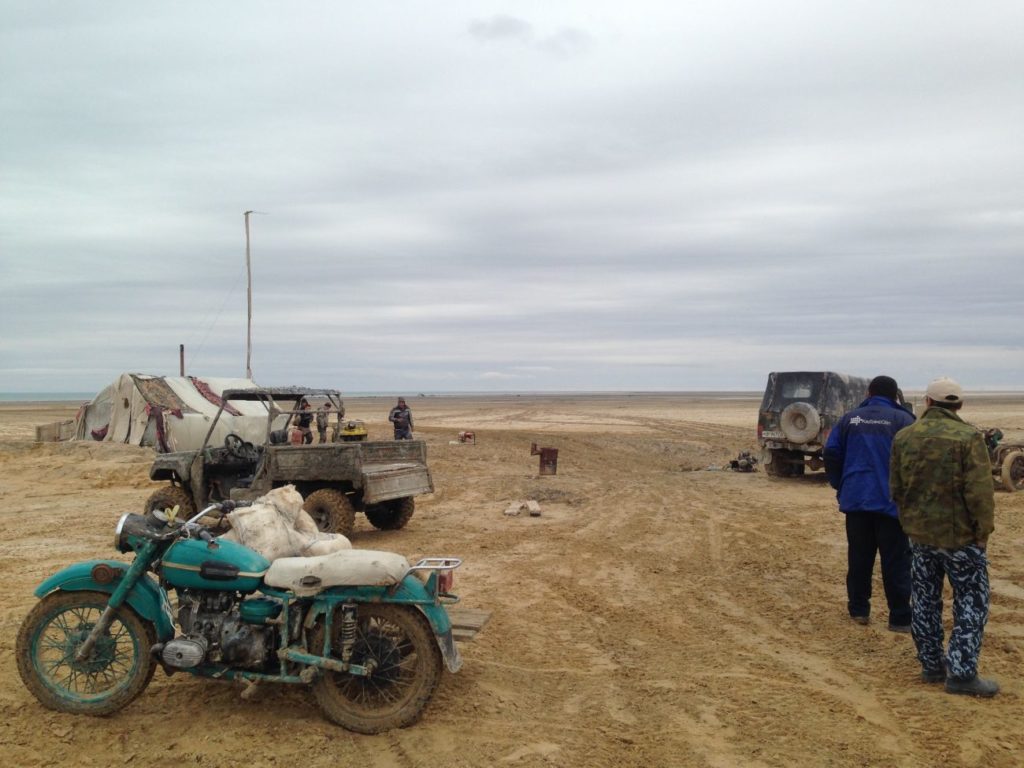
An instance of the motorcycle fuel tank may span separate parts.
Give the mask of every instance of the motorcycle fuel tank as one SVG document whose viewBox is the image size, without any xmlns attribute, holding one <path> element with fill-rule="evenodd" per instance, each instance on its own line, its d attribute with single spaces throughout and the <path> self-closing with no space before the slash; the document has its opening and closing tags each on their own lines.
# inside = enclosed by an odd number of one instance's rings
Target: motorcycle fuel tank
<svg viewBox="0 0 1024 768">
<path fill-rule="evenodd" d="M 220 590 L 233 590 L 245 593 L 255 591 L 260 585 L 263 577 L 270 565 L 269 561 L 254 551 L 236 542 L 224 540 L 215 540 L 216 547 L 211 547 L 204 541 L 197 539 L 178 540 L 167 550 L 162 559 L 163 577 L 170 585 L 181 588 Z"/>
</svg>

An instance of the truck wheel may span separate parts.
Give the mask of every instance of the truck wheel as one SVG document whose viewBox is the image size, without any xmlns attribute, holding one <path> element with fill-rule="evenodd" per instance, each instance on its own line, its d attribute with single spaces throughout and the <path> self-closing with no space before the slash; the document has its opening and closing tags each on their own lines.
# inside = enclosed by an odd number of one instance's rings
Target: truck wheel
<svg viewBox="0 0 1024 768">
<path fill-rule="evenodd" d="M 179 506 L 179 510 L 176 519 L 182 521 L 189 519 L 195 514 L 196 510 L 190 493 L 182 487 L 169 485 L 157 490 L 150 495 L 145 504 L 144 515 L 156 510 L 161 511 Z"/>
<path fill-rule="evenodd" d="M 790 455 L 792 461 L 789 465 L 789 475 L 795 477 L 805 475 L 806 465 L 803 454 L 798 451 L 792 451 Z"/>
<path fill-rule="evenodd" d="M 373 526 L 381 530 L 395 530 L 403 528 L 414 514 L 415 508 L 415 501 L 412 496 L 379 504 L 368 506 L 365 511 L 366 517 Z"/>
<path fill-rule="evenodd" d="M 802 456 L 800 452 L 780 449 L 774 449 L 770 451 L 771 457 L 770 463 L 765 464 L 766 473 L 770 476 L 779 477 L 790 477 L 804 475 L 804 465 L 802 461 Z M 795 463 L 798 458 L 801 463 Z"/>
<path fill-rule="evenodd" d="M 1001 477 L 1003 485 L 1008 491 L 1012 492 L 1024 490 L 1024 451 L 1019 450 L 1015 450 L 1008 453 L 1004 458 L 1001 469 Z"/>
<path fill-rule="evenodd" d="M 347 495 L 335 489 L 320 489 L 309 495 L 302 508 L 312 517 L 320 531 L 331 533 L 338 533 L 346 537 L 350 537 L 354 526 L 355 514 L 353 506 Z"/>
</svg>

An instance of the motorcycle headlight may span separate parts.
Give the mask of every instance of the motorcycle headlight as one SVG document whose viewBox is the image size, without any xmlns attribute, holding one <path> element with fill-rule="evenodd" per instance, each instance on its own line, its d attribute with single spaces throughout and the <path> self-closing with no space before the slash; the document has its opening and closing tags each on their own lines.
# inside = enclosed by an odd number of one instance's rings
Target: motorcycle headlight
<svg viewBox="0 0 1024 768">
<path fill-rule="evenodd" d="M 115 540 L 114 545 L 116 549 L 122 552 L 126 552 L 125 543 L 123 539 L 125 524 L 131 513 L 124 513 L 120 518 L 117 523 L 115 531 Z"/>
<path fill-rule="evenodd" d="M 143 540 L 150 540 L 159 535 L 160 529 L 154 527 L 146 517 L 132 513 L 125 513 L 119 520 L 116 527 L 115 546 L 120 552 L 125 553 L 132 552 Z"/>
</svg>

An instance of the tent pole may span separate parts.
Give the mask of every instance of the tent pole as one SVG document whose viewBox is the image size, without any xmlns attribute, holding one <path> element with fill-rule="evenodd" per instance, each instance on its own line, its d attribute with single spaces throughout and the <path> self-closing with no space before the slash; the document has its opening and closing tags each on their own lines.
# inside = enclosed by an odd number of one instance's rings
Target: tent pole
<svg viewBox="0 0 1024 768">
<path fill-rule="evenodd" d="M 185 376 L 185 365 L 184 344 L 179 344 L 179 360 L 180 376 L 183 377 Z"/>
</svg>

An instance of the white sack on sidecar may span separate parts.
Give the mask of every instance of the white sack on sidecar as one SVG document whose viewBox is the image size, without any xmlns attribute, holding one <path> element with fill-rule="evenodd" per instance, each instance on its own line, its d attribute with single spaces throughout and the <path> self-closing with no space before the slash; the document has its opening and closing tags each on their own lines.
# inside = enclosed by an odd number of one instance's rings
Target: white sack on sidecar
<svg viewBox="0 0 1024 768">
<path fill-rule="evenodd" d="M 282 557 L 318 556 L 351 549 L 351 542 L 341 534 L 321 532 L 307 512 L 302 509 L 303 499 L 293 485 L 287 485 L 273 490 L 255 500 L 251 506 L 238 508 L 226 515 L 233 528 L 219 538 L 237 542 L 257 552 L 271 562 Z"/>
</svg>

